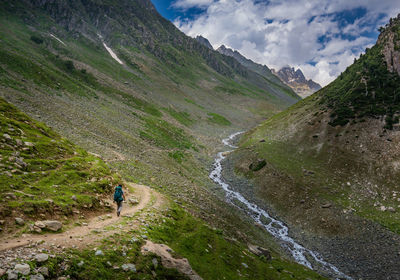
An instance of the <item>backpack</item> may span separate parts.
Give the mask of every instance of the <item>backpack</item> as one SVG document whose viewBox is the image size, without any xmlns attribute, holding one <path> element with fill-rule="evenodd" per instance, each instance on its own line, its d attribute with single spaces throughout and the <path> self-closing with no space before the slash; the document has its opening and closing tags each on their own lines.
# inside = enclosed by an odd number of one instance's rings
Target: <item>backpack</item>
<svg viewBox="0 0 400 280">
<path fill-rule="evenodd" d="M 119 202 L 123 200 L 122 194 L 123 194 L 122 188 L 121 186 L 117 186 L 115 189 L 114 196 L 114 201 Z"/>
</svg>

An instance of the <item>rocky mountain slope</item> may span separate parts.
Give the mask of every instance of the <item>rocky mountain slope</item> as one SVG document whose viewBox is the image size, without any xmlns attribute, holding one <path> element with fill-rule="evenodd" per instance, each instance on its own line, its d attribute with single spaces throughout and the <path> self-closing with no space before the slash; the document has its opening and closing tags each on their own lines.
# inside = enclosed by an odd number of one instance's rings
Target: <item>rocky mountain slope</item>
<svg viewBox="0 0 400 280">
<path fill-rule="evenodd" d="M 233 50 L 222 45 L 216 50 L 222 54 L 235 58 L 239 63 L 248 69 L 257 73 L 272 83 L 279 87 L 282 87 L 282 83 L 266 65 L 262 65 L 254 62 L 252 60 L 248 59 L 241 54 L 237 51 L 233 51 Z M 283 85 L 284 88 L 288 88 L 288 86 Z"/>
<path fill-rule="evenodd" d="M 209 39 L 207 39 L 202 36 L 197 36 L 195 39 L 200 43 L 210 49 L 213 50 L 213 48 L 211 44 L 208 40 Z"/>
<path fill-rule="evenodd" d="M 279 77 L 283 82 L 289 86 L 299 95 L 304 98 L 321 89 L 320 85 L 312 80 L 311 79 L 307 80 L 304 75 L 300 69 L 296 70 L 292 67 L 287 66 L 282 68 L 278 71 L 271 69 L 272 73 Z"/>
<path fill-rule="evenodd" d="M 333 82 L 318 92 L 270 119 L 250 132 L 243 138 L 239 149 L 230 159 L 235 162 L 235 170 L 252 181 L 254 187 L 242 191 L 263 205 L 269 205 L 278 216 L 282 217 L 305 244 L 316 249 L 329 261 L 354 278 L 379 279 L 396 279 L 400 262 L 393 248 L 400 246 L 399 160 L 400 133 L 398 127 L 400 77 L 396 67 L 400 37 L 400 16 L 384 27 L 375 46 L 368 50 Z M 252 171 L 249 166 L 262 160 L 266 163 L 260 170 Z M 385 271 L 380 270 L 385 265 Z"/>
</svg>

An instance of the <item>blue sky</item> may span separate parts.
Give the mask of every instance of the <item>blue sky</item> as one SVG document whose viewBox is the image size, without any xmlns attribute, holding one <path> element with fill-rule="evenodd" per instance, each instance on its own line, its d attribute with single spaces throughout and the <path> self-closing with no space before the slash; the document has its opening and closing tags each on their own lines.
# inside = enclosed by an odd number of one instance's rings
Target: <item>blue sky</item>
<svg viewBox="0 0 400 280">
<path fill-rule="evenodd" d="M 288 65 L 301 69 L 307 77 L 325 85 L 334 79 L 366 49 L 375 43 L 378 36 L 377 29 L 400 12 L 400 0 L 394 0 L 173 0 L 152 0 L 158 11 L 166 18 L 173 22 L 177 27 L 188 35 L 194 37 L 200 34 L 208 39 L 215 49 L 223 44 L 240 52 L 247 57 L 257 62 L 276 69 Z"/>
</svg>

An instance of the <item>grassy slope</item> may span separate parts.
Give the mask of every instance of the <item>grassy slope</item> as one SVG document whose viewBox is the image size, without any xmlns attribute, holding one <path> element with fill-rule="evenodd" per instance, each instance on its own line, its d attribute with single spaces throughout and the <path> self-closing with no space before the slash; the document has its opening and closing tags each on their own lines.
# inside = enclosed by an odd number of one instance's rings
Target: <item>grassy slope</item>
<svg viewBox="0 0 400 280">
<path fill-rule="evenodd" d="M 112 173 L 102 160 L 89 154 L 85 151 L 60 136 L 43 124 L 33 120 L 2 99 L 0 100 L 1 144 L 1 161 L 0 190 L 2 198 L 1 219 L 7 219 L 7 228 L 12 232 L 14 223 L 12 218 L 18 216 L 25 216 L 30 220 L 73 215 L 73 210 L 99 210 L 104 207 L 100 206 L 100 198 L 110 193 L 118 178 Z M 71 199 L 74 195 L 76 200 Z"/>
<path fill-rule="evenodd" d="M 300 224 L 313 231 L 334 234 L 352 231 L 351 226 L 343 224 L 339 215 L 352 213 L 379 223 L 394 232 L 400 233 L 399 214 L 397 210 L 399 186 L 399 171 L 397 164 L 399 136 L 397 132 L 389 130 L 397 122 L 398 104 L 396 91 L 399 84 L 399 77 L 387 70 L 381 54 L 382 45 L 378 44 L 369 50 L 333 82 L 324 89 L 275 116 L 246 135 L 241 146 L 242 150 L 238 152 L 245 162 L 238 169 L 256 181 L 259 187 L 258 194 L 269 202 L 294 224 Z M 246 165 L 258 157 L 267 159 L 269 165 L 263 170 L 256 173 L 250 172 Z M 335 211 L 324 210 L 319 212 L 314 210 L 328 203 L 336 205 Z M 296 211 L 299 207 L 306 209 L 300 213 Z M 262 138 L 266 142 L 259 142 Z M 277 185 L 281 191 L 277 192 Z M 321 216 L 327 221 L 322 221 Z"/>
</svg>

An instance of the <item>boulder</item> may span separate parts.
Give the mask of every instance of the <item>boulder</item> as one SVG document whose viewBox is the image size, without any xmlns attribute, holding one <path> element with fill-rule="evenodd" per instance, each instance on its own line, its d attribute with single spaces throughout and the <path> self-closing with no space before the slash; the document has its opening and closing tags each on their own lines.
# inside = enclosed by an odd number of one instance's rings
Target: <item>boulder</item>
<svg viewBox="0 0 400 280">
<path fill-rule="evenodd" d="M 30 271 L 30 266 L 27 264 L 16 264 L 14 268 L 14 272 L 18 274 L 19 273 L 21 273 L 23 275 L 29 275 Z"/>
<path fill-rule="evenodd" d="M 23 224 L 24 226 L 25 222 L 22 218 L 17 217 L 16 219 L 15 217 L 15 223 L 22 226 Z"/>
<path fill-rule="evenodd" d="M 62 223 L 60 221 L 54 220 L 44 220 L 46 221 L 42 221 L 45 226 L 46 229 L 53 231 L 57 231 L 61 229 L 62 227 Z"/>
<path fill-rule="evenodd" d="M 36 261 L 40 263 L 43 262 L 47 261 L 49 257 L 49 255 L 44 253 L 40 253 L 40 254 L 35 255 L 35 257 L 34 257 Z"/>
<path fill-rule="evenodd" d="M 6 270 L 5 270 L 1 268 L 0 269 L 0 277 L 1 277 L 6 274 Z"/>
<path fill-rule="evenodd" d="M 265 159 L 258 159 L 257 161 L 253 162 L 249 165 L 249 169 L 252 171 L 258 171 L 262 169 L 267 164 Z"/>
</svg>

